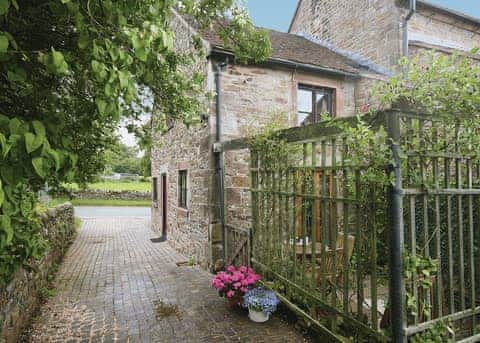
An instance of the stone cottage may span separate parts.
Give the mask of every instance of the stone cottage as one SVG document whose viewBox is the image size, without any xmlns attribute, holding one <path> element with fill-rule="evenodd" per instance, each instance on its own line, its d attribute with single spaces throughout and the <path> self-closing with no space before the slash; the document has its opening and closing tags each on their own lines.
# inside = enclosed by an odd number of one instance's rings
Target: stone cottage
<svg viewBox="0 0 480 343">
<path fill-rule="evenodd" d="M 207 77 L 206 90 L 218 94 L 208 113 L 202 114 L 203 121 L 199 127 L 187 129 L 182 123 L 175 123 L 165 135 L 156 134 L 152 151 L 153 200 L 152 211 L 152 226 L 184 255 L 193 257 L 206 268 L 223 256 L 222 224 L 248 229 L 250 214 L 248 154 L 244 151 L 217 153 L 213 150 L 215 143 L 243 136 L 246 127 L 265 124 L 273 115 L 281 116 L 293 127 L 318 122 L 321 113 L 328 112 L 332 117 L 351 116 L 370 107 L 369 91 L 373 82 L 387 79 L 402 53 L 403 37 L 408 37 L 408 48 L 413 51 L 434 48 L 446 52 L 456 49 L 467 50 L 479 42 L 480 22 L 470 17 L 419 1 L 417 11 L 408 22 L 408 30 L 404 31 L 408 10 L 405 2 L 390 0 L 300 0 L 288 34 L 269 30 L 273 51 L 272 56 L 265 62 L 258 65 L 241 65 L 234 63 L 233 53 L 224 47 L 221 39 L 212 32 L 202 34 L 204 44 L 208 52 L 206 59 L 198 62 L 198 67 Z M 195 27 L 176 14 L 172 23 L 176 32 L 177 49 L 191 49 Z"/>
<path fill-rule="evenodd" d="M 366 58 L 387 68 L 394 68 L 397 64 L 400 57 L 408 54 L 412 55 L 422 51 L 434 49 L 441 52 L 450 53 L 454 50 L 467 51 L 480 45 L 480 19 L 422 0 L 411 1 L 404 0 L 299 0 L 288 32 L 313 37 L 339 51 L 359 57 Z"/>
</svg>

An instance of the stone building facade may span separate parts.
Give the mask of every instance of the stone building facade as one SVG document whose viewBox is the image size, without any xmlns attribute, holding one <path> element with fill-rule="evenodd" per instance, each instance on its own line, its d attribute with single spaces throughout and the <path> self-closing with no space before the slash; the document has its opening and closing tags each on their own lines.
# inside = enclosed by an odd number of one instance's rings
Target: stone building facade
<svg viewBox="0 0 480 343">
<path fill-rule="evenodd" d="M 270 31 L 273 54 L 268 61 L 260 65 L 242 65 L 230 63 L 221 71 L 221 89 L 215 89 L 215 70 L 218 63 L 227 60 L 234 61 L 232 54 L 224 49 L 222 39 L 210 32 L 203 34 L 208 56 L 205 60 L 199 60 L 196 67 L 206 74 L 205 90 L 217 93 L 222 99 L 220 108 L 222 141 L 241 137 L 250 125 L 260 126 L 268 122 L 273 115 L 280 116 L 291 126 L 298 126 L 297 112 L 299 87 L 310 87 L 314 89 L 327 89 L 333 93 L 332 116 L 351 116 L 368 101 L 366 93 L 359 90 L 358 84 L 386 78 L 370 66 L 364 66 L 308 39 L 290 34 Z M 219 173 L 213 148 L 216 136 L 216 107 L 212 102 L 209 112 L 200 115 L 205 119 L 198 127 L 187 129 L 182 123 L 177 123 L 165 134 L 154 133 L 154 144 L 152 148 L 152 167 L 153 187 L 152 224 L 155 231 L 165 235 L 171 245 L 181 252 L 207 267 L 212 265 L 222 254 L 222 248 L 215 244 L 219 241 L 219 225 L 220 220 L 218 183 Z M 225 153 L 224 159 L 225 191 L 225 222 L 233 226 L 248 227 L 250 215 L 249 198 L 249 164 L 247 151 Z M 172 21 L 176 34 L 176 48 L 184 50 L 193 47 L 191 39 L 196 30 L 180 17 L 175 16 Z M 186 204 L 181 194 L 186 187 Z"/>
<path fill-rule="evenodd" d="M 454 49 L 466 51 L 480 45 L 480 20 L 446 8 L 432 4 L 427 1 L 417 0 L 416 11 L 407 24 L 407 38 L 403 32 L 404 18 L 408 12 L 408 1 L 404 0 L 300 0 L 289 29 L 290 33 L 313 36 L 325 43 L 350 53 L 366 58 L 387 68 L 394 68 L 402 54 L 402 46 L 404 37 L 408 40 L 409 49 L 413 53 L 427 49 L 433 49 L 445 52 L 449 52 Z"/>
<path fill-rule="evenodd" d="M 281 116 L 291 127 L 300 125 L 305 94 L 324 94 L 331 99 L 331 115 L 335 117 L 350 116 L 375 106 L 370 96 L 371 84 L 388 78 L 402 53 L 402 16 L 407 12 L 403 3 L 392 0 L 300 0 L 288 34 L 269 30 L 273 52 L 268 61 L 257 65 L 242 65 L 234 63 L 234 57 L 214 32 L 201 32 L 208 57 L 199 61 L 196 67 L 206 75 L 205 91 L 215 92 L 221 100 L 221 106 L 217 109 L 214 102 L 209 106 L 209 112 L 201 114 L 204 119 L 198 127 L 188 129 L 178 122 L 163 136 L 156 133 L 152 150 L 152 174 L 154 186 L 152 212 L 153 229 L 160 233 L 178 250 L 186 256 L 192 257 L 205 267 L 210 267 L 223 256 L 220 226 L 221 219 L 219 181 L 221 174 L 218 155 L 213 148 L 216 141 L 217 111 L 221 119 L 221 142 L 244 136 L 252 125 L 260 127 L 276 116 Z M 430 37 L 436 35 L 456 42 L 464 50 L 473 47 L 478 39 L 478 24 L 472 19 L 419 4 L 418 11 L 409 23 L 410 48 L 418 50 L 440 45 Z M 236 151 L 223 154 L 224 164 L 222 171 L 224 176 L 225 223 L 235 227 L 250 228 L 249 156 L 247 151 Z M 176 32 L 176 49 L 191 49 L 194 27 L 176 15 L 172 23 Z M 218 63 L 228 62 L 226 66 L 216 75 Z M 217 90 L 215 79 L 217 75 L 221 85 Z M 441 47 L 448 50 L 447 43 L 443 42 Z"/>
</svg>

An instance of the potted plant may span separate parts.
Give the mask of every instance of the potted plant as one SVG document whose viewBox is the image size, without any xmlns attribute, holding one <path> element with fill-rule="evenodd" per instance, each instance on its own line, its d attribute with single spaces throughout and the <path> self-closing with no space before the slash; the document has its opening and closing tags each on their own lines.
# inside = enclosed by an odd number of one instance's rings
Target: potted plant
<svg viewBox="0 0 480 343">
<path fill-rule="evenodd" d="M 242 266 L 237 269 L 235 266 L 229 266 L 226 270 L 218 273 L 212 280 L 212 287 L 219 291 L 219 296 L 227 298 L 227 299 L 231 308 L 234 308 L 242 304 L 243 300 L 243 295 L 261 279 L 260 275 L 256 274 L 254 270 L 245 266 Z"/>
<path fill-rule="evenodd" d="M 249 311 L 249 317 L 252 321 L 261 323 L 267 321 L 272 313 L 275 312 L 279 303 L 279 300 L 276 295 L 273 291 L 267 290 L 261 287 L 259 287 L 247 291 L 244 297 L 243 307 L 248 307 Z"/>
</svg>

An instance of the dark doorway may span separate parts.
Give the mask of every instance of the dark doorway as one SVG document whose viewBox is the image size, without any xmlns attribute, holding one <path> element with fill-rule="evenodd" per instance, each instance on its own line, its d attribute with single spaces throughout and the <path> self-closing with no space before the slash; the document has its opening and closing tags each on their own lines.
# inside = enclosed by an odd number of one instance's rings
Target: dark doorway
<svg viewBox="0 0 480 343">
<path fill-rule="evenodd" d="M 162 223 L 162 237 L 166 238 L 167 234 L 167 182 L 167 174 L 162 174 L 161 177 L 161 203 Z"/>
</svg>

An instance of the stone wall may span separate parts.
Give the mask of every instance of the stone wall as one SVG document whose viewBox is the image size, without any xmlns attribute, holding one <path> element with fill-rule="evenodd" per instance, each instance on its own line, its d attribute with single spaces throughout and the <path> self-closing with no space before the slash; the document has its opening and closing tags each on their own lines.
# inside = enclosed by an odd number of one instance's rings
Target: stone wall
<svg viewBox="0 0 480 343">
<path fill-rule="evenodd" d="M 143 200 L 151 200 L 151 196 L 152 196 L 150 192 L 134 191 L 120 191 L 104 190 L 87 189 L 72 193 L 72 197 L 76 199 L 111 199 L 140 201 Z"/>
<path fill-rule="evenodd" d="M 428 8 L 420 7 L 417 12 L 412 18 L 409 23 L 408 29 L 409 33 L 409 41 L 414 43 L 442 47 L 467 51 L 475 47 L 480 47 L 480 24 L 475 24 L 469 21 L 453 17 Z"/>
<path fill-rule="evenodd" d="M 43 288 L 48 286 L 48 277 L 55 267 L 55 266 L 62 258 L 67 248 L 75 235 L 74 210 L 72 205 L 67 203 L 54 209 L 49 209 L 43 216 L 43 222 L 44 228 L 43 233 L 50 244 L 49 249 L 41 261 L 31 261 L 32 270 L 27 270 L 23 268 L 19 268 L 11 282 L 6 286 L 0 286 L 0 342 L 18 342 L 23 331 L 29 324 L 39 305 L 41 298 L 40 292 Z"/>
<path fill-rule="evenodd" d="M 181 253 L 188 257 L 194 256 L 199 263 L 205 264 L 210 262 L 209 227 L 212 209 L 214 201 L 210 201 L 210 184 L 214 178 L 215 168 L 211 148 L 212 144 L 210 127 L 206 119 L 199 126 L 188 129 L 182 124 L 178 122 L 165 134 L 154 131 L 154 143 L 152 147 L 152 177 L 157 178 L 158 199 L 153 199 L 152 224 L 154 230 L 161 234 L 162 227 L 161 178 L 164 173 L 167 177 L 167 232 L 168 242 Z M 194 44 L 192 39 L 194 32 L 181 17 L 175 14 L 172 19 L 171 24 L 176 35 L 175 40 L 175 49 L 185 52 L 192 51 Z M 181 208 L 178 203 L 178 174 L 180 170 L 187 170 L 187 179 L 188 187 L 186 208 Z M 203 72 L 208 75 L 211 70 L 207 61 L 202 59 L 189 69 Z M 206 86 L 207 90 L 212 88 L 212 75 L 210 75 Z M 208 117 L 208 113 L 201 116 Z"/>
<path fill-rule="evenodd" d="M 402 18 L 408 11 L 406 6 L 400 6 L 402 1 L 396 0 L 301 0 L 297 12 L 290 29 L 291 33 L 305 33 L 327 42 L 340 49 L 359 54 L 382 66 L 392 69 L 397 66 L 402 53 Z M 408 23 L 409 41 L 413 44 L 424 44 L 427 49 L 434 49 L 441 47 L 448 47 L 456 49 L 467 50 L 480 45 L 479 24 L 428 6 L 418 4 L 416 12 Z M 411 49 L 413 54 L 418 49 Z"/>
<path fill-rule="evenodd" d="M 393 0 L 302 0 L 289 32 L 294 33 L 304 33 L 312 35 L 321 40 L 328 42 L 341 49 L 359 54 L 384 67 L 390 67 L 396 65 L 401 53 L 401 26 L 400 11 Z"/>
<path fill-rule="evenodd" d="M 162 232 L 161 175 L 167 175 L 167 235 L 169 243 L 186 256 L 195 256 L 197 261 L 205 265 L 212 265 L 221 254 L 213 243 L 211 237 L 219 237 L 219 206 L 217 184 L 217 173 L 212 146 L 215 140 L 216 123 L 215 118 L 215 105 L 211 104 L 209 113 L 205 114 L 206 119 L 200 126 L 187 129 L 183 124 L 177 123 L 165 134 L 154 133 L 154 145 L 152 149 L 152 176 L 157 178 L 158 198 L 154 203 L 152 214 L 152 226 L 158 233 Z M 228 140 L 246 135 L 248 126 L 260 127 L 265 124 L 275 115 L 284 117 L 290 126 L 295 126 L 297 106 L 297 91 L 299 84 L 332 88 L 336 89 L 336 116 L 353 116 L 356 111 L 356 87 L 358 79 L 323 73 L 307 73 L 285 68 L 276 67 L 229 65 L 222 73 L 222 106 L 221 110 L 222 122 L 222 140 Z M 250 227 L 249 159 L 248 150 L 225 153 L 225 180 L 226 220 L 227 224 L 242 227 Z M 187 50 L 191 48 L 189 38 L 192 32 L 179 17 L 172 22 L 175 27 L 178 49 Z M 188 170 L 188 198 L 187 209 L 178 206 L 178 174 L 180 170 Z M 214 91 L 214 65 L 217 61 L 198 61 L 197 69 L 202 67 L 207 76 L 206 90 Z"/>
<path fill-rule="evenodd" d="M 159 199 L 155 203 L 152 213 L 152 223 L 155 231 L 162 232 L 161 195 L 161 175 L 166 173 L 167 179 L 167 235 L 169 243 L 180 252 L 186 256 L 195 256 L 200 263 L 205 263 L 210 260 L 209 255 L 209 229 L 211 205 L 210 199 L 209 186 L 216 172 L 212 160 L 210 138 L 208 126 L 204 123 L 201 128 L 193 128 L 189 130 L 182 124 L 177 123 L 175 127 L 163 136 L 158 135 L 152 150 L 152 176 L 158 179 L 158 190 Z M 178 174 L 180 170 L 187 170 L 187 208 L 181 208 L 178 203 Z M 172 146 L 171 142 L 176 142 Z"/>
<path fill-rule="evenodd" d="M 251 66 L 231 65 L 224 72 L 222 76 L 222 103 L 223 139 L 226 140 L 251 135 L 250 129 L 256 130 L 270 121 L 273 116 L 281 116 L 289 126 L 295 126 L 297 121 L 297 90 L 299 85 L 304 85 L 334 88 L 336 96 L 336 116 L 353 116 L 356 110 L 355 87 L 357 81 L 346 77 L 323 74 L 306 73 L 280 68 L 270 68 Z M 249 151 L 245 150 L 240 151 L 233 151 L 225 153 L 225 180 L 226 222 L 235 227 L 247 228 L 251 227 Z"/>
</svg>

